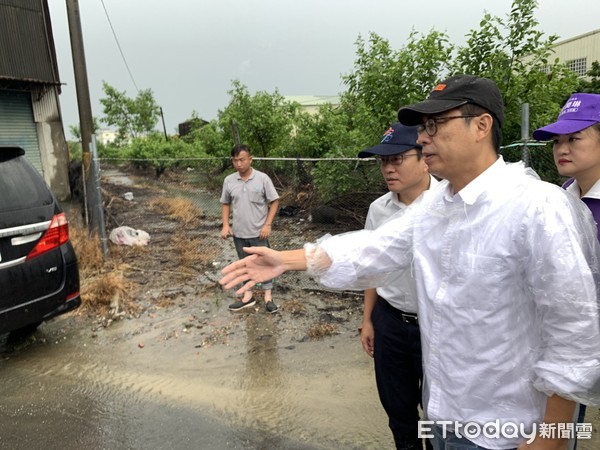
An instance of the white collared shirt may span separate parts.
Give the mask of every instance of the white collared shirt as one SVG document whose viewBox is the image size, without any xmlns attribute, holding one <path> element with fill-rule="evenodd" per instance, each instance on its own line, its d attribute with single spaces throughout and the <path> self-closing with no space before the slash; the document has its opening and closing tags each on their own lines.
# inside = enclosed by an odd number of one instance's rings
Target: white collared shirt
<svg viewBox="0 0 600 450">
<path fill-rule="evenodd" d="M 388 275 L 385 286 L 377 287 L 377 293 L 389 302 L 393 307 L 406 312 L 417 313 L 418 305 L 417 294 L 413 270 L 406 270 Z M 407 205 L 400 201 L 397 194 L 393 192 L 388 192 L 371 203 L 365 223 L 365 229 L 370 230 L 374 230 L 392 217 L 399 215 L 407 208 Z M 430 180 L 429 189 L 434 189 L 438 182 L 434 177 L 430 175 Z"/>
<path fill-rule="evenodd" d="M 589 198 L 600 199 L 600 180 L 598 180 L 589 190 L 586 194 L 581 197 L 583 198 Z M 580 188 L 576 180 L 572 180 L 574 181 L 568 186 L 566 188 L 567 191 L 580 198 Z"/>
<path fill-rule="evenodd" d="M 600 321 L 598 313 L 599 249 L 594 222 L 588 208 L 583 203 L 560 188 L 535 178 L 533 172 L 519 164 L 507 164 L 501 158 L 456 195 L 447 181 L 440 182 L 436 189 L 427 191 L 398 218 L 392 219 L 374 231 L 364 230 L 335 236 L 319 243 L 333 263 L 320 279 L 324 285 L 336 288 L 356 287 L 361 289 L 380 284 L 380 274 L 414 266 L 419 302 L 419 318 L 425 376 L 424 402 L 427 419 L 483 424 L 496 421 L 523 424 L 529 428 L 543 418 L 547 396 L 554 394 L 585 403 L 600 404 Z M 486 448 L 516 448 L 524 439 L 520 437 L 489 438 L 483 435 L 470 440 Z"/>
</svg>

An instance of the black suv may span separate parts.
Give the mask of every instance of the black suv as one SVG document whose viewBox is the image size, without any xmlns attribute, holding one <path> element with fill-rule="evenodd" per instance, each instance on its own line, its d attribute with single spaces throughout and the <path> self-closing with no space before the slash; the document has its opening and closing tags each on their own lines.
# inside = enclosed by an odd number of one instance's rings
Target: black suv
<svg viewBox="0 0 600 450">
<path fill-rule="evenodd" d="M 14 330 L 33 331 L 41 322 L 78 307 L 81 302 L 78 266 L 75 253 L 69 239 L 67 219 L 54 196 L 39 173 L 24 157 L 25 152 L 21 147 L 0 145 L 0 335 Z"/>
</svg>

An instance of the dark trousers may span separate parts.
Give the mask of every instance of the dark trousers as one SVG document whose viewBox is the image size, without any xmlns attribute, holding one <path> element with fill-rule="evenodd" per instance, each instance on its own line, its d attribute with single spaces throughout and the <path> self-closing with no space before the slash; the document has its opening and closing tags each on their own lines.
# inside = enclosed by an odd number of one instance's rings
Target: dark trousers
<svg viewBox="0 0 600 450">
<path fill-rule="evenodd" d="M 258 247 L 262 246 L 270 248 L 269 244 L 268 239 L 261 240 L 258 237 L 254 238 L 242 238 L 234 237 L 234 243 L 237 254 L 240 259 L 242 259 L 249 255 L 243 251 L 243 247 L 251 247 L 253 246 Z M 272 289 L 273 285 L 272 280 L 269 280 L 261 283 L 262 289 L 267 290 Z"/>
<path fill-rule="evenodd" d="M 402 318 L 397 310 L 380 297 L 372 313 L 372 320 L 375 332 L 374 351 L 374 358 L 376 381 L 380 400 L 389 418 L 389 426 L 393 434 L 397 450 L 421 450 L 423 446 L 421 440 L 417 437 L 419 416 L 418 407 L 421 403 L 421 391 L 423 375 L 419 326 L 415 323 L 408 323 Z M 426 440 L 427 449 L 431 448 L 430 443 Z"/>
</svg>

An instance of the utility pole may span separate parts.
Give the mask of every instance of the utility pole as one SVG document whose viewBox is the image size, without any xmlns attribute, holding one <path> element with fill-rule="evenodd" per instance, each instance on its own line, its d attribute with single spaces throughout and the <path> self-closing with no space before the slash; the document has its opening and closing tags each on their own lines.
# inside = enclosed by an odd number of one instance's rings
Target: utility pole
<svg viewBox="0 0 600 450">
<path fill-rule="evenodd" d="M 521 158 L 524 163 L 526 167 L 530 167 L 531 163 L 529 149 L 527 143 L 529 139 L 529 103 L 523 103 L 521 111 L 521 138 L 523 145 L 521 151 Z"/>
<path fill-rule="evenodd" d="M 79 115 L 82 150 L 82 159 L 84 167 L 85 179 L 89 179 L 91 137 L 93 133 L 93 123 L 86 64 L 80 16 L 79 0 L 66 0 L 69 29 L 73 63 L 77 98 Z"/>
<path fill-rule="evenodd" d="M 77 98 L 80 123 L 84 185 L 86 194 L 84 199 L 89 231 L 97 231 L 105 258 L 108 252 L 106 238 L 103 204 L 101 194 L 99 169 L 97 158 L 97 150 L 93 127 L 93 121 L 83 40 L 83 35 L 81 26 L 79 0 L 66 0 L 67 11 Z"/>
<path fill-rule="evenodd" d="M 160 108 L 160 113 L 162 120 L 163 127 L 165 139 L 168 143 L 168 136 L 165 123 L 163 111 L 162 107 L 158 107 Z"/>
</svg>

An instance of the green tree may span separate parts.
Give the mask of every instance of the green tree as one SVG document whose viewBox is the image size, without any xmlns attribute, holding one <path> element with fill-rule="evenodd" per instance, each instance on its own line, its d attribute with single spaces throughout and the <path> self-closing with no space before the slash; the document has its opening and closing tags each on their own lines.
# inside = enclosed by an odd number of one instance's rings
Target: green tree
<svg viewBox="0 0 600 450">
<path fill-rule="evenodd" d="M 224 110 L 219 112 L 219 124 L 221 131 L 231 130 L 231 125 L 235 124 L 242 142 L 248 144 L 255 155 L 264 157 L 273 155 L 290 144 L 294 121 L 298 113 L 299 105 L 287 101 L 276 89 L 272 95 L 262 90 L 251 96 L 246 86 L 234 79 L 232 89 L 228 92 L 231 97 L 230 103 Z M 230 142 L 235 142 L 232 137 Z"/>
<path fill-rule="evenodd" d="M 318 111 L 314 114 L 302 113 L 297 116 L 294 132 L 294 138 L 290 146 L 282 156 L 294 157 L 317 158 L 327 157 L 328 155 L 356 147 L 356 132 L 349 127 L 349 118 L 344 109 L 328 104 L 319 107 Z"/>
<path fill-rule="evenodd" d="M 590 69 L 587 73 L 587 77 L 590 79 L 581 79 L 577 88 L 577 92 L 593 93 L 597 94 L 600 93 L 600 63 L 597 61 L 593 61 Z"/>
<path fill-rule="evenodd" d="M 564 100 L 573 90 L 577 83 L 575 74 L 556 60 L 552 61 L 552 46 L 558 37 L 553 35 L 545 39 L 542 32 L 537 29 L 538 23 L 535 17 L 537 0 L 514 0 L 510 12 L 505 19 L 485 14 L 478 29 L 472 30 L 467 34 L 468 39 L 465 45 L 457 49 L 457 54 L 452 65 L 452 73 L 466 73 L 490 78 L 496 81 L 503 95 L 505 104 L 505 122 L 503 130 L 505 144 L 519 140 L 521 136 L 521 109 L 523 103 L 529 103 L 530 119 L 530 129 L 534 129 L 556 117 Z"/>
<path fill-rule="evenodd" d="M 397 111 L 402 106 L 422 99 L 433 87 L 439 78 L 439 74 L 447 70 L 448 62 L 453 48 L 445 34 L 434 31 L 424 34 L 412 31 L 405 45 L 398 50 L 393 50 L 388 41 L 374 33 L 370 33 L 368 42 L 359 36 L 357 40 L 357 54 L 352 72 L 342 77 L 348 89 L 342 96 L 339 108 L 321 109 L 318 115 L 302 118 L 298 121 L 296 140 L 293 147 L 299 154 L 302 149 L 312 155 L 335 158 L 354 157 L 359 151 L 378 142 L 385 128 L 397 120 Z M 373 188 L 373 178 L 378 176 L 353 162 L 318 164 L 311 173 L 318 186 L 322 200 L 329 200 L 337 195 L 352 191 Z"/>
<path fill-rule="evenodd" d="M 135 98 L 131 98 L 127 96 L 125 91 L 121 92 L 107 83 L 103 81 L 103 89 L 106 97 L 99 100 L 104 107 L 103 111 L 105 116 L 101 120 L 105 123 L 116 127 L 118 136 L 117 140 L 122 143 L 128 138 L 136 138 L 149 135 L 153 132 L 158 120 L 160 113 L 160 109 L 155 100 L 151 89 L 140 90 Z"/>
<path fill-rule="evenodd" d="M 232 146 L 230 134 L 220 128 L 218 120 L 214 120 L 200 128 L 194 129 L 184 140 L 199 148 L 208 155 L 217 157 L 228 156 Z"/>
<path fill-rule="evenodd" d="M 168 169 L 188 165 L 185 160 L 187 158 L 194 158 L 206 156 L 203 152 L 199 151 L 192 145 L 178 139 L 166 141 L 161 133 L 155 132 L 143 138 L 137 138 L 132 141 L 129 147 L 130 157 L 135 160 L 135 164 L 140 167 L 151 167 L 155 169 L 157 179 Z"/>
<path fill-rule="evenodd" d="M 68 146 L 71 159 L 80 161 L 82 157 L 81 136 L 80 125 L 69 125 L 69 131 L 74 140 L 68 140 Z M 96 133 L 100 129 L 99 120 L 97 117 L 92 117 L 92 133 Z M 99 141 L 97 144 L 99 155 L 103 151 L 104 147 Z"/>
<path fill-rule="evenodd" d="M 81 135 L 80 126 L 78 125 L 69 125 L 69 127 L 68 127 L 72 137 L 77 141 L 81 141 Z M 98 118 L 93 116 L 92 121 L 92 133 L 95 134 L 100 128 L 100 123 Z"/>
<path fill-rule="evenodd" d="M 342 98 L 342 107 L 350 118 L 350 128 L 358 129 L 364 138 L 358 142 L 361 146 L 373 144 L 381 135 L 383 129 L 397 120 L 396 113 L 401 106 L 420 100 L 435 86 L 441 75 L 447 71 L 453 48 L 446 34 L 433 30 L 425 35 L 412 30 L 405 46 L 397 50 L 392 49 L 388 41 L 374 33 L 370 34 L 368 42 L 359 36 L 357 43 L 357 54 L 352 72 L 342 77 L 343 82 L 349 88 Z"/>
<path fill-rule="evenodd" d="M 470 31 L 465 45 L 458 47 L 452 45 L 445 34 L 433 30 L 425 34 L 412 31 L 405 45 L 399 49 L 393 49 L 387 40 L 371 32 L 368 42 L 359 36 L 353 71 L 342 78 L 348 89 L 339 108 L 342 116 L 330 115 L 309 119 L 299 126 L 296 147 L 301 148 L 307 143 L 327 156 L 353 156 L 361 149 L 376 143 L 383 129 L 396 119 L 396 112 L 401 106 L 423 100 L 438 81 L 452 74 L 464 73 L 488 77 L 496 81 L 504 96 L 505 106 L 504 143 L 518 141 L 521 135 L 521 108 L 523 103 L 530 103 L 530 130 L 554 119 L 567 96 L 577 87 L 577 80 L 573 72 L 552 58 L 552 46 L 557 36 L 544 37 L 535 18 L 536 0 L 514 0 L 509 14 L 503 19 L 485 13 L 478 28 Z M 355 189 L 347 168 L 317 167 L 313 172 L 314 180 L 322 187 L 327 187 L 329 194 Z M 345 127 L 345 136 L 352 137 L 340 145 L 339 136 Z M 337 133 L 327 133 L 328 129 L 337 129 Z M 326 122 L 334 120 L 332 126 Z"/>
<path fill-rule="evenodd" d="M 199 128 L 195 129 L 187 136 L 185 141 L 191 144 L 194 149 L 197 149 L 207 155 L 222 159 L 212 162 L 209 167 L 205 161 L 205 168 L 215 168 L 217 173 L 222 173 L 231 168 L 231 164 L 229 156 L 232 147 L 231 135 L 226 131 L 221 129 L 217 120 L 213 120 Z M 210 179 L 211 183 L 216 179 Z"/>
</svg>

